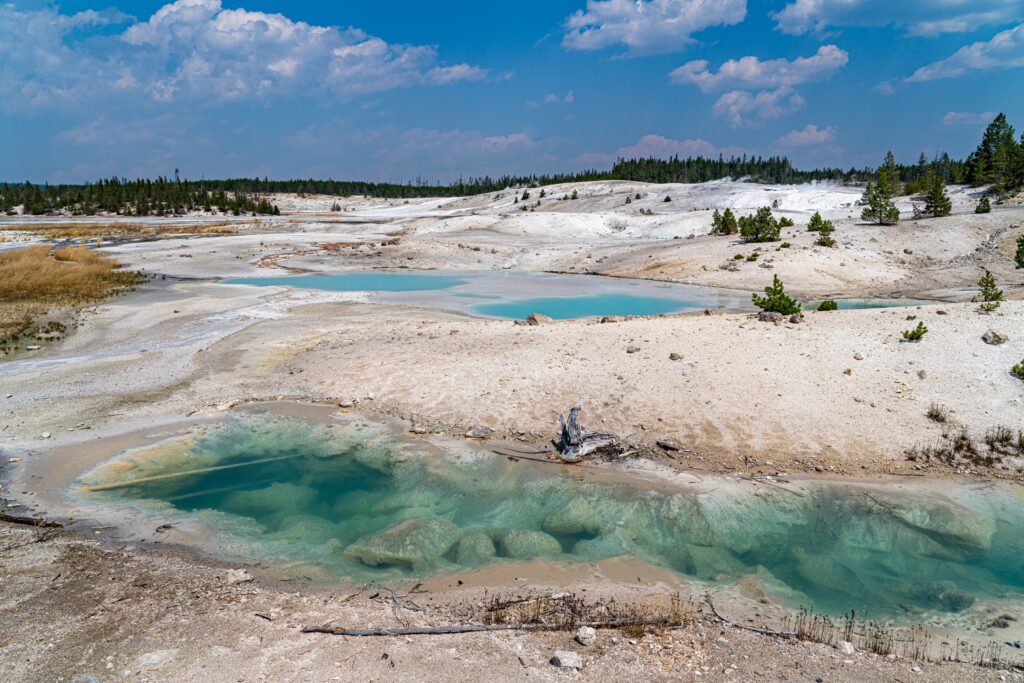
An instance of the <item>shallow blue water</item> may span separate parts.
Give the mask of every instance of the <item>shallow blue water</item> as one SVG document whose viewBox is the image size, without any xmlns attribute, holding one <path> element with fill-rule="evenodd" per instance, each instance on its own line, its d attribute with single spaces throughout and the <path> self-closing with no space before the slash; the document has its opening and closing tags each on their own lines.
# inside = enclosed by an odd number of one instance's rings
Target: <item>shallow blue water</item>
<svg viewBox="0 0 1024 683">
<path fill-rule="evenodd" d="M 315 274 L 290 276 L 247 278 L 233 278 L 224 280 L 224 284 L 238 284 L 262 286 L 282 286 L 329 291 L 380 291 L 397 292 L 428 291 L 448 289 L 464 283 L 464 279 L 453 276 L 426 274 L 375 272 L 369 271 L 348 273 L 319 275 Z"/>
<path fill-rule="evenodd" d="M 627 555 L 708 582 L 752 581 L 786 604 L 839 614 L 855 609 L 863 616 L 919 617 L 925 612 L 960 613 L 989 598 L 1024 595 L 1024 496 L 1015 490 L 946 485 L 938 495 L 897 484 L 878 486 L 808 482 L 786 486 L 722 481 L 691 489 L 650 490 L 600 478 L 592 472 L 515 460 L 475 449 L 443 454 L 378 427 L 326 426 L 297 419 L 268 415 L 247 417 L 213 429 L 197 440 L 127 454 L 83 477 L 87 485 L 129 485 L 86 495 L 145 508 L 165 521 L 180 516 L 198 517 L 219 532 L 225 552 L 272 562 L 313 564 L 332 577 L 371 581 L 471 570 L 496 562 L 542 558 L 581 563 Z"/>
<path fill-rule="evenodd" d="M 647 316 L 686 310 L 702 309 L 707 307 L 707 303 L 676 299 L 613 293 L 604 293 L 585 296 L 565 297 L 544 297 L 474 305 L 472 311 L 488 316 L 515 319 L 524 319 L 532 313 L 542 313 L 554 319 L 572 319 L 585 317 L 613 315 L 624 316 Z"/>
</svg>

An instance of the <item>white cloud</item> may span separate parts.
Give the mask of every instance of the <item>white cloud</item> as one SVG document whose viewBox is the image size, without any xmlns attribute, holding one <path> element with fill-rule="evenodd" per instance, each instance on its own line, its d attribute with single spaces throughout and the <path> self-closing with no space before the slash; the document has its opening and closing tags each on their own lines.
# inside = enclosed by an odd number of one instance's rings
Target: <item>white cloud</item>
<svg viewBox="0 0 1024 683">
<path fill-rule="evenodd" d="M 567 31 L 562 42 L 564 47 L 575 50 L 595 50 L 621 44 L 634 53 L 654 53 L 676 51 L 692 43 L 692 34 L 713 26 L 732 25 L 742 22 L 746 15 L 746 0 L 587 0 L 586 10 L 579 10 L 566 19 L 565 24 Z"/>
<path fill-rule="evenodd" d="M 720 148 L 705 139 L 695 139 L 677 140 L 657 135 L 645 135 L 634 145 L 621 148 L 616 152 L 616 157 L 625 159 L 654 157 L 659 158 L 670 158 L 676 156 L 681 158 L 702 156 L 712 158 L 721 155 L 727 157 L 750 154 L 749 150 L 733 146 Z"/>
<path fill-rule="evenodd" d="M 951 112 L 945 114 L 942 120 L 942 126 L 948 128 L 977 127 L 985 126 L 995 118 L 996 113 L 988 111 L 979 113 L 967 112 Z"/>
<path fill-rule="evenodd" d="M 809 124 L 801 129 L 793 130 L 786 134 L 778 138 L 777 143 L 780 147 L 788 148 L 801 147 L 815 147 L 833 143 L 836 138 L 836 130 L 832 125 L 822 129 L 813 124 Z"/>
<path fill-rule="evenodd" d="M 933 36 L 949 33 L 963 33 L 973 31 L 982 26 L 1011 22 L 1024 18 L 1024 4 L 1017 0 L 900 0 L 896 3 L 889 0 L 792 0 L 780 12 L 771 13 L 778 29 L 791 35 L 825 31 L 829 26 L 896 26 L 915 36 Z"/>
<path fill-rule="evenodd" d="M 550 93 L 544 98 L 544 102 L 548 104 L 572 104 L 575 100 L 574 92 L 570 90 L 564 96 L 560 96 L 554 93 Z"/>
<path fill-rule="evenodd" d="M 737 60 L 729 60 L 723 63 L 716 72 L 710 71 L 708 60 L 697 60 L 689 62 L 671 72 L 670 77 L 675 84 L 694 84 L 704 92 L 730 88 L 777 88 L 828 79 L 849 62 L 848 53 L 834 45 L 823 45 L 813 56 L 797 58 L 791 61 L 784 59 L 761 60 L 754 56 L 747 56 Z"/>
<path fill-rule="evenodd" d="M 1020 24 L 1015 27 L 1001 32 L 988 41 L 981 41 L 961 48 L 948 58 L 934 62 L 918 69 L 905 80 L 909 82 L 924 82 L 942 79 L 959 77 L 972 72 L 1024 67 L 1024 24 Z"/>
<path fill-rule="evenodd" d="M 80 40 L 72 33 L 94 26 L 129 22 L 130 18 L 119 13 L 90 11 L 66 16 L 55 10 L 19 11 L 11 5 L 0 5 L 0 107 L 9 110 L 76 102 L 92 97 L 144 93 L 157 102 L 187 101 L 193 105 L 255 99 L 298 93 L 342 97 L 415 85 L 440 85 L 485 79 L 488 71 L 470 64 L 441 65 L 435 46 L 392 44 L 357 29 L 313 25 L 278 14 L 222 8 L 220 0 L 179 0 L 161 7 L 147 20 L 129 25 L 123 33 L 110 35 L 109 31 Z"/>
<path fill-rule="evenodd" d="M 736 90 L 725 93 L 717 100 L 712 109 L 712 113 L 717 117 L 725 117 L 734 128 L 755 119 L 761 120 L 776 119 L 795 112 L 805 107 L 805 100 L 790 87 L 784 86 L 774 90 L 755 93 L 740 90 Z"/>
</svg>

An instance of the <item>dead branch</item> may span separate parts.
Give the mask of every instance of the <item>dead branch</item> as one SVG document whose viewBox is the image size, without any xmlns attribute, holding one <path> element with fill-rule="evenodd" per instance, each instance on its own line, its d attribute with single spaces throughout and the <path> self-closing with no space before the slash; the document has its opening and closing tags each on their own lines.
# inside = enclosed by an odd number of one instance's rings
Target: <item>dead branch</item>
<svg viewBox="0 0 1024 683">
<path fill-rule="evenodd" d="M 712 602 L 709 595 L 705 599 L 713 615 L 724 625 L 760 634 L 784 638 L 795 638 L 800 635 L 794 631 L 781 631 L 749 626 L 732 621 L 719 614 Z"/>
<path fill-rule="evenodd" d="M 595 621 L 575 622 L 571 624 L 550 623 L 526 624 L 472 624 L 424 627 L 365 629 L 349 629 L 338 627 L 308 625 L 302 628 L 302 633 L 322 633 L 330 635 L 353 636 L 395 636 L 459 634 L 477 632 L 506 631 L 554 631 L 569 630 L 583 626 L 595 628 L 617 628 L 627 626 L 672 626 L 671 621 L 667 619 L 645 620 L 626 620 Z"/>
<path fill-rule="evenodd" d="M 558 453 L 559 457 L 566 463 L 578 463 L 587 455 L 602 448 L 617 444 L 620 439 L 616 434 L 608 432 L 588 432 L 578 423 L 578 417 L 581 410 L 580 405 L 570 408 L 568 420 L 559 412 L 559 421 L 561 440 Z"/>
<path fill-rule="evenodd" d="M 0 522 L 46 528 L 63 528 L 63 524 L 57 522 L 36 518 L 10 515 L 4 513 L 0 513 Z"/>
</svg>

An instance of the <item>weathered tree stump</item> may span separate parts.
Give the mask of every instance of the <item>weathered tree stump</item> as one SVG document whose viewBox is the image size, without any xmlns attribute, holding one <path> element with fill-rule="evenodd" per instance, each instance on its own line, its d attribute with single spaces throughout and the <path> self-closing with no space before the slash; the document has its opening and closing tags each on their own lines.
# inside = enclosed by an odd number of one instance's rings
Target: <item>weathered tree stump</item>
<svg viewBox="0 0 1024 683">
<path fill-rule="evenodd" d="M 570 463 L 578 463 L 587 455 L 602 448 L 618 444 L 619 438 L 616 434 L 608 432 L 588 432 L 579 423 L 578 418 L 581 408 L 577 406 L 570 409 L 567 421 L 560 412 L 559 419 L 561 438 L 558 451 L 559 457 L 564 461 Z"/>
</svg>

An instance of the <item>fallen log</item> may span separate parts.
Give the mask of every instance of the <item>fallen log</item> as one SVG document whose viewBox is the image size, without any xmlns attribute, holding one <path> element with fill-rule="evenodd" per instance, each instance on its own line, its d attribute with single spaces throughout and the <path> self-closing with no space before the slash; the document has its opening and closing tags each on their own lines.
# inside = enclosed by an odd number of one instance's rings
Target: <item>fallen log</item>
<svg viewBox="0 0 1024 683">
<path fill-rule="evenodd" d="M 570 630 L 584 626 L 595 628 L 617 628 L 627 626 L 654 626 L 669 627 L 675 625 L 668 619 L 642 620 L 623 619 L 606 621 L 584 621 L 568 623 L 494 624 L 469 624 L 441 626 L 364 629 L 350 629 L 339 627 L 308 625 L 302 628 L 302 633 L 321 633 L 331 635 L 368 637 L 377 636 L 438 635 L 499 631 L 555 631 Z"/>
<path fill-rule="evenodd" d="M 618 443 L 619 438 L 616 434 L 608 432 L 593 432 L 587 431 L 579 424 L 578 417 L 581 409 L 580 405 L 570 408 L 568 420 L 559 412 L 559 420 L 561 439 L 558 450 L 558 455 L 566 463 L 578 463 L 587 455 L 602 448 L 612 446 Z"/>
<path fill-rule="evenodd" d="M 44 528 L 62 528 L 63 524 L 56 522 L 37 518 L 18 516 L 0 513 L 0 522 Z"/>
</svg>

